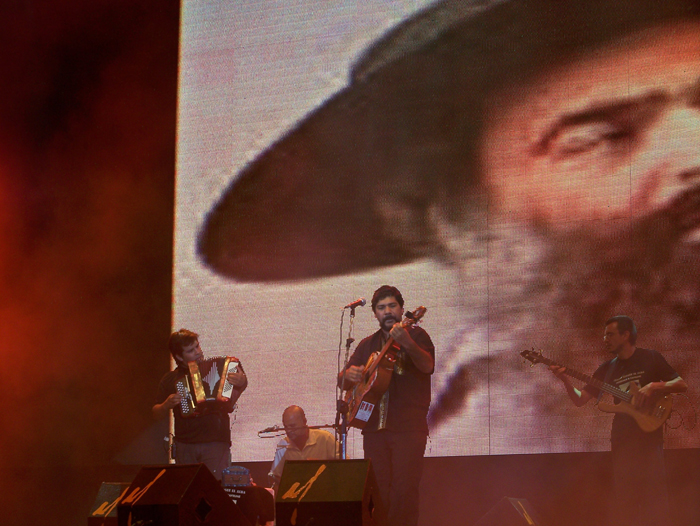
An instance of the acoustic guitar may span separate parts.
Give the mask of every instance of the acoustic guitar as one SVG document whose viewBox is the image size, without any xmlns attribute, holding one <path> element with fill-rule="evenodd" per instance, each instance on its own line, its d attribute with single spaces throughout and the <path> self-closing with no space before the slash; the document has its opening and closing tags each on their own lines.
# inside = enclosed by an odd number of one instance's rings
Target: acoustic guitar
<svg viewBox="0 0 700 526">
<path fill-rule="evenodd" d="M 388 388 L 393 373 L 397 352 L 401 347 L 390 337 L 380 351 L 372 354 L 365 365 L 362 377 L 358 383 L 346 391 L 345 401 L 348 405 L 348 411 L 347 424 L 352 427 L 364 429 L 377 404 Z M 403 321 L 399 323 L 405 328 L 415 324 L 422 318 L 427 310 L 423 305 L 411 312 L 407 312 Z"/>
</svg>

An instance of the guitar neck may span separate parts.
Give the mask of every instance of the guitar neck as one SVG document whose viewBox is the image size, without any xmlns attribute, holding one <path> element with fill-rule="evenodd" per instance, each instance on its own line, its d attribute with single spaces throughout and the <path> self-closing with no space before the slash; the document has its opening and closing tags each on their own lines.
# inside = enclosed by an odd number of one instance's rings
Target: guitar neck
<svg viewBox="0 0 700 526">
<path fill-rule="evenodd" d="M 631 402 L 632 398 L 632 395 L 612 385 L 606 383 L 591 376 L 565 366 L 544 357 L 539 357 L 538 361 L 546 365 L 551 366 L 566 367 L 564 374 L 584 382 L 593 386 L 626 402 Z"/>
</svg>

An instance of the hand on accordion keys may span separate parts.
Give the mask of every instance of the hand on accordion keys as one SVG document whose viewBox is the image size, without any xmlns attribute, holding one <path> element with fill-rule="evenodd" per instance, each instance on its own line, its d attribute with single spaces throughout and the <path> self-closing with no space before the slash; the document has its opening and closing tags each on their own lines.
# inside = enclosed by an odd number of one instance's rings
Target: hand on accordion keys
<svg viewBox="0 0 700 526">
<path fill-rule="evenodd" d="M 239 388 L 245 386 L 247 383 L 246 375 L 241 370 L 234 372 L 229 372 L 227 375 L 227 379 L 228 383 L 232 385 L 235 388 Z"/>
<path fill-rule="evenodd" d="M 180 405 L 181 401 L 182 398 L 180 394 L 176 393 L 169 395 L 165 401 L 164 402 L 165 407 L 168 409 L 172 409 Z"/>
</svg>

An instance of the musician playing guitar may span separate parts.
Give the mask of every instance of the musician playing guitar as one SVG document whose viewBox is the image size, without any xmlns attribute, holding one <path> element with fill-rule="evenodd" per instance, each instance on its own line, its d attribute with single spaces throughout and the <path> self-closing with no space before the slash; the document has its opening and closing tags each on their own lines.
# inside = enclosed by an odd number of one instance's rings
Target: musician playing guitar
<svg viewBox="0 0 700 526">
<path fill-rule="evenodd" d="M 623 412 L 616 412 L 613 421 L 611 436 L 611 445 L 616 498 L 615 503 L 615 519 L 611 523 L 619 526 L 668 525 L 670 521 L 665 469 L 663 458 L 663 426 L 649 432 L 642 430 L 633 417 Z M 637 330 L 632 319 L 626 316 L 616 316 L 606 321 L 604 333 L 604 348 L 615 356 L 601 365 L 593 375 L 594 379 L 610 384 L 627 392 L 631 383 L 637 383 L 640 387 L 632 400 L 633 407 L 641 411 L 647 410 L 660 396 L 671 393 L 679 393 L 687 390 L 687 385 L 660 353 L 652 350 L 636 347 Z M 599 390 L 591 385 L 587 385 L 581 390 L 576 389 L 571 383 L 564 367 L 553 365 L 549 368 L 563 383 L 572 402 L 579 407 L 599 397 Z"/>
<path fill-rule="evenodd" d="M 416 525 L 418 521 L 419 486 L 428 431 L 426 418 L 431 398 L 431 375 L 434 369 L 434 346 L 426 331 L 419 327 L 402 325 L 404 299 L 397 288 L 385 285 L 375 291 L 372 300 L 372 310 L 380 326 L 379 330 L 359 343 L 346 368 L 339 376 L 339 382 L 343 382 L 343 388 L 348 389 L 363 379 L 363 372 L 371 356 L 384 348 L 387 342 L 393 341 L 398 348 L 388 388 L 374 408 L 363 430 L 364 457 L 371 459 L 384 505 L 388 512 L 390 526 L 407 526 Z"/>
</svg>

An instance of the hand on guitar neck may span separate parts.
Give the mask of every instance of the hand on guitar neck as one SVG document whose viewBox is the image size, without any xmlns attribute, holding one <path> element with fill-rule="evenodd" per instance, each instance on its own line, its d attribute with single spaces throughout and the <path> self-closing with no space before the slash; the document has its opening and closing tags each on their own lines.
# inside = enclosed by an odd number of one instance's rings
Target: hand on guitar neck
<svg viewBox="0 0 700 526">
<path fill-rule="evenodd" d="M 421 372 L 429 374 L 434 370 L 434 359 L 429 353 L 417 345 L 405 327 L 400 323 L 396 323 L 388 334 L 400 347 L 404 349 L 414 364 Z"/>
<path fill-rule="evenodd" d="M 572 402 L 578 407 L 585 405 L 592 398 L 592 395 L 586 391 L 582 391 L 574 387 L 569 378 L 569 374 L 567 371 L 566 367 L 553 363 L 549 365 L 549 369 L 565 386 L 568 395 Z"/>
</svg>

